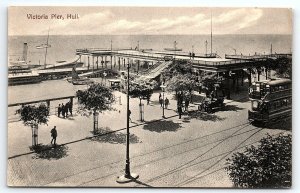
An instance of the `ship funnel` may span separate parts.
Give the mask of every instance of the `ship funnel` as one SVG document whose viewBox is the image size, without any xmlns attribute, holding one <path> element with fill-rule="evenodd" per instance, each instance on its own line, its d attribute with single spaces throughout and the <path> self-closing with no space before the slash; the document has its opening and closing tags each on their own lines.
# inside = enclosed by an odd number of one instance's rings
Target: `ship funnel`
<svg viewBox="0 0 300 193">
<path fill-rule="evenodd" d="M 23 48 L 23 56 L 22 56 L 24 61 L 25 61 L 26 64 L 27 62 L 27 57 L 28 47 L 27 43 L 24 43 Z"/>
</svg>

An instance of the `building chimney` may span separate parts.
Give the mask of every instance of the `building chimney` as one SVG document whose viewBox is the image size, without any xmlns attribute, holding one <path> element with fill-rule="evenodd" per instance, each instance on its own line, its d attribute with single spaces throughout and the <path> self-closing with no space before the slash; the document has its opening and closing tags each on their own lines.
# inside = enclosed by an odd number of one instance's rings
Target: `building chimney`
<svg viewBox="0 0 300 193">
<path fill-rule="evenodd" d="M 27 43 L 24 43 L 23 48 L 23 58 L 22 58 L 25 62 L 26 64 L 27 62 L 27 57 L 28 47 Z"/>
</svg>

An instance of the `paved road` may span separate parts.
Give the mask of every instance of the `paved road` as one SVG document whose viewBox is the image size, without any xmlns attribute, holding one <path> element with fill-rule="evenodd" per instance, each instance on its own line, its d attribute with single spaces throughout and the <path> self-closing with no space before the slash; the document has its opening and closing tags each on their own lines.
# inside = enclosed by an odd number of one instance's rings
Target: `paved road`
<svg viewBox="0 0 300 193">
<path fill-rule="evenodd" d="M 138 121 L 138 99 L 131 99 L 132 122 L 130 130 L 131 136 L 130 145 L 131 171 L 141 176 L 137 181 L 126 184 L 119 184 L 115 182 L 118 175 L 124 174 L 125 162 L 125 129 L 126 123 L 125 96 L 117 92 L 122 98 L 123 104 L 115 103 L 116 111 L 102 113 L 99 118 L 102 133 L 119 130 L 96 138 L 91 138 L 92 118 L 76 115 L 67 119 L 63 119 L 51 116 L 48 126 L 41 126 L 39 130 L 39 142 L 49 146 L 51 129 L 55 124 L 58 129 L 58 143 L 64 145 L 58 148 L 40 152 L 39 154 L 31 153 L 28 147 L 31 142 L 31 130 L 20 122 L 8 123 L 8 185 L 17 186 L 85 186 L 154 187 L 233 187 L 224 169 L 226 158 L 230 157 L 233 152 L 241 151 L 248 145 L 255 144 L 268 133 L 274 135 L 281 133 L 291 133 L 289 124 L 274 125 L 270 128 L 258 128 L 247 123 L 247 111 L 249 104 L 248 100 L 232 101 L 227 100 L 225 110 L 216 112 L 212 114 L 193 112 L 185 115 L 180 120 L 174 111 L 176 103 L 171 94 L 167 95 L 171 104 L 166 113 L 166 119 L 161 119 L 162 110 L 158 104 L 158 92 L 152 96 L 150 105 L 145 105 L 145 122 Z M 190 111 L 195 110 L 196 106 L 191 105 Z"/>
</svg>

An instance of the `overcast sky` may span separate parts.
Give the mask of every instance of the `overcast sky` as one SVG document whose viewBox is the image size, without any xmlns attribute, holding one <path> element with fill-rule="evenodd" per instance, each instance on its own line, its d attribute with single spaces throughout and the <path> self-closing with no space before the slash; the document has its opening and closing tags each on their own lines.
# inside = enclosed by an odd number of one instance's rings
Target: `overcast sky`
<svg viewBox="0 0 300 193">
<path fill-rule="evenodd" d="M 105 35 L 116 34 L 210 34 L 210 29 L 211 16 L 212 14 L 213 30 L 213 34 L 292 34 L 292 11 L 288 9 L 234 8 L 177 8 L 129 7 L 10 7 L 8 13 L 8 35 L 46 35 L 49 27 L 51 35 L 88 35 L 101 34 Z M 48 19 L 28 19 L 26 14 L 40 15 L 44 14 L 48 16 Z M 51 19 L 51 14 L 62 14 L 65 20 L 57 19 Z M 78 14 L 80 19 L 66 19 L 67 14 Z"/>
</svg>

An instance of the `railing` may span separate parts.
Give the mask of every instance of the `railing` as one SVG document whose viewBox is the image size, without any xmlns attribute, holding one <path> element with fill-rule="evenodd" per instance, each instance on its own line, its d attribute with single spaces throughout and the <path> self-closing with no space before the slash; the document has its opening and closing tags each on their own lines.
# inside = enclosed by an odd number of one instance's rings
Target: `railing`
<svg viewBox="0 0 300 193">
<path fill-rule="evenodd" d="M 247 55 L 233 55 L 225 54 L 225 58 L 230 58 L 247 59 L 249 60 L 254 59 L 267 59 L 271 57 L 277 57 L 275 58 L 285 57 L 292 56 L 292 54 L 291 53 L 285 54 L 276 53 L 274 54 L 263 54 Z"/>
<path fill-rule="evenodd" d="M 116 49 L 112 50 L 103 48 L 86 48 L 82 49 L 76 49 L 76 53 L 86 53 L 105 52 L 109 52 L 109 54 L 119 54 L 125 56 L 145 57 L 150 58 L 160 59 L 166 57 L 164 56 L 169 56 L 188 57 L 185 59 L 190 59 L 191 57 L 189 54 L 189 52 L 176 52 L 176 54 L 171 52 L 155 51 L 148 52 L 150 51 L 138 52 L 133 53 L 131 52 L 126 52 L 126 50 L 135 51 L 137 51 L 130 48 Z M 214 58 L 218 55 L 215 53 L 211 53 L 213 54 L 198 54 L 193 57 L 195 58 Z"/>
<path fill-rule="evenodd" d="M 129 56 L 134 57 L 144 57 L 156 59 L 162 59 L 165 55 L 160 54 L 146 53 L 140 53 L 142 52 L 136 53 L 129 52 L 119 51 L 113 51 L 112 54 L 117 54 L 121 55 L 125 57 L 127 56 L 131 57 Z"/>
<path fill-rule="evenodd" d="M 19 106 L 24 105 L 37 103 L 51 101 L 57 100 L 68 99 L 76 97 L 74 96 L 65 96 L 67 97 L 62 97 L 47 99 L 39 100 L 35 101 L 31 101 L 18 103 L 8 104 L 8 107 Z"/>
<path fill-rule="evenodd" d="M 217 66 L 228 65 L 233 64 L 248 63 L 252 62 L 253 61 L 243 60 L 239 60 L 223 61 L 218 62 L 212 61 L 198 61 L 192 60 L 191 63 L 194 64 L 202 65 L 207 66 Z"/>
<path fill-rule="evenodd" d="M 142 75 L 149 75 L 147 74 L 151 73 L 151 71 L 158 67 L 158 66 L 163 62 L 159 61 L 157 62 L 149 68 L 145 70 L 138 72 Z"/>
<path fill-rule="evenodd" d="M 76 53 L 81 53 L 79 52 L 83 53 L 87 53 L 99 51 L 108 51 L 110 52 L 116 50 L 132 50 L 132 48 L 114 48 L 113 50 L 106 48 L 85 48 L 81 49 L 76 49 Z"/>
</svg>

